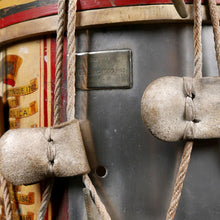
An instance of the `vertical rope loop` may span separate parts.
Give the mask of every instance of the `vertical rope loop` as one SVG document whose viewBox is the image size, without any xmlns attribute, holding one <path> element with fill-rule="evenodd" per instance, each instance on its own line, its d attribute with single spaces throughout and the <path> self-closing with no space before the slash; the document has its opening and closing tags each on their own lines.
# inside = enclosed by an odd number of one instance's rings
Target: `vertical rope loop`
<svg viewBox="0 0 220 220">
<path fill-rule="evenodd" d="M 57 30 L 56 47 L 56 65 L 55 80 L 54 101 L 54 125 L 58 125 L 60 123 L 61 103 L 61 98 L 62 78 L 63 58 L 63 49 L 64 37 L 66 17 L 66 4 L 65 0 L 59 0 L 58 5 L 58 26 Z M 44 220 L 46 214 L 47 208 L 49 204 L 52 192 L 54 182 L 54 178 L 52 178 L 46 182 L 46 185 L 43 193 L 42 198 L 41 204 L 38 216 L 38 220 Z"/>
<path fill-rule="evenodd" d="M 86 174 L 84 175 L 83 176 L 83 182 L 87 189 L 89 189 L 90 192 L 98 211 L 100 215 L 102 220 L 111 220 L 111 218 L 108 213 L 104 205 L 100 199 L 95 188 L 92 183 L 88 175 Z"/>
<path fill-rule="evenodd" d="M 65 0 L 59 0 L 58 5 L 58 26 L 57 30 L 56 47 L 56 63 L 55 82 L 54 101 L 54 125 L 58 125 L 60 122 L 61 102 L 61 95 L 62 77 L 63 57 L 63 50 L 64 34 L 65 30 L 66 14 L 66 4 Z"/>
<path fill-rule="evenodd" d="M 193 146 L 193 141 L 190 141 L 185 144 L 184 149 L 176 179 L 172 196 L 169 208 L 167 213 L 166 220 L 174 220 L 180 199 L 184 181 L 186 176 L 187 171 L 190 160 L 192 150 Z M 194 0 L 194 30 L 193 28 L 194 36 L 194 77 L 197 78 L 201 78 L 202 76 L 202 17 L 201 0 Z"/>
<path fill-rule="evenodd" d="M 201 78 L 202 76 L 202 39 L 202 13 L 201 4 L 201 0 L 194 0 L 194 30 L 193 28 L 194 34 L 194 77 L 197 78 Z"/>
<path fill-rule="evenodd" d="M 215 44 L 216 57 L 218 66 L 219 75 L 220 77 L 220 31 L 219 22 L 218 9 L 215 0 L 208 0 L 209 7 L 211 19 L 213 27 L 214 38 Z"/>
<path fill-rule="evenodd" d="M 52 192 L 54 180 L 54 178 L 51 179 L 47 181 L 49 182 L 46 182 L 46 184 L 42 197 L 41 205 L 40 210 L 38 216 L 38 220 L 44 220 L 45 218 L 46 213 L 48 205 L 49 204 Z"/>
<path fill-rule="evenodd" d="M 167 214 L 166 220 L 172 220 L 176 217 L 175 216 L 177 210 L 181 195 L 181 190 L 182 192 L 183 185 L 187 171 L 190 160 L 192 150 L 193 146 L 193 142 L 191 141 L 186 143 L 184 149 L 181 161 L 177 175 L 176 181 L 174 187 L 173 193 L 169 208 Z"/>
<path fill-rule="evenodd" d="M 75 52 L 76 54 L 75 39 L 76 15 L 76 0 L 69 0 L 68 11 L 67 35 L 67 37 L 68 57 L 67 66 L 67 88 L 68 92 L 67 97 L 67 121 L 69 121 L 75 118 L 75 67 L 76 59 Z M 102 219 L 105 220 L 109 220 L 111 219 L 105 207 L 97 193 L 97 192 L 88 175 L 86 174 L 84 175 L 83 176 L 83 181 L 85 185 L 90 191 L 94 200 L 94 202 L 97 207 L 97 209 L 100 214 Z"/>
<path fill-rule="evenodd" d="M 67 99 L 67 122 L 75 118 L 75 65 L 76 59 L 75 54 L 76 50 L 75 43 L 75 37 L 76 15 L 76 0 L 69 0 L 68 9 L 67 37 L 68 56 L 67 63 L 67 92 L 68 90 Z M 65 22 L 66 18 L 65 14 L 66 4 L 65 0 L 59 0 L 58 7 L 58 17 L 59 15 L 58 23 L 57 40 L 56 63 L 56 70 L 55 93 L 54 120 L 54 124 L 60 124 L 60 118 L 61 104 L 60 106 L 61 98 L 62 72 L 63 52 L 63 47 L 65 26 Z M 109 220 L 111 219 L 104 205 L 101 201 L 88 175 L 83 175 L 83 181 L 85 185 L 90 191 L 99 212 L 103 220 Z M 38 220 L 43 220 L 45 216 L 48 204 L 49 203 L 53 186 L 53 179 L 48 183 L 44 192 L 41 207 L 39 213 Z"/>
<path fill-rule="evenodd" d="M 76 16 L 76 0 L 69 0 L 68 10 L 68 14 L 67 33 L 67 43 L 68 51 L 67 70 L 67 87 L 68 91 L 67 98 L 67 121 L 69 121 L 75 118 L 75 66 L 76 58 L 75 54 L 76 50 L 75 43 L 75 36 Z"/>
</svg>

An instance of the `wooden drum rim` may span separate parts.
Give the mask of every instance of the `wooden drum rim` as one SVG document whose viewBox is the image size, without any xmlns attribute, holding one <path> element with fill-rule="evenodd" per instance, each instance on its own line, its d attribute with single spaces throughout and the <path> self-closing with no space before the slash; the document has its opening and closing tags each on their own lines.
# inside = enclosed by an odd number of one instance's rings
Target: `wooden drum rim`
<svg viewBox="0 0 220 220">
<path fill-rule="evenodd" d="M 173 5 L 169 4 L 163 4 L 159 5 L 154 5 L 132 6 L 118 7 L 99 9 L 81 11 L 77 12 L 77 29 L 83 29 L 93 27 L 125 24 L 129 24 L 136 23 L 134 24 L 153 23 L 189 23 L 193 21 L 193 5 L 189 4 L 186 5 L 189 16 L 186 18 L 181 18 L 176 11 Z M 14 42 L 18 40 L 43 35 L 54 33 L 56 32 L 58 15 L 46 16 L 48 17 L 39 18 L 14 24 L 4 28 L 0 29 L 0 45 L 4 45 L 8 43 Z M 207 6 L 202 5 L 203 15 L 203 21 L 208 22 L 210 21 L 210 17 L 208 13 Z M 220 6 L 218 6 L 219 13 L 220 15 Z"/>
</svg>

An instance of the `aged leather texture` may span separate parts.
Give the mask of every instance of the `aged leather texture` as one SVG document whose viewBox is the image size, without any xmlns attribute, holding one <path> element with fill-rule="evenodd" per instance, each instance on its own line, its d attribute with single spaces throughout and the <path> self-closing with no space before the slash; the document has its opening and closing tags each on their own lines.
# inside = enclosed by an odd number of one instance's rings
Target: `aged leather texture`
<svg viewBox="0 0 220 220">
<path fill-rule="evenodd" d="M 35 183 L 52 176 L 61 177 L 65 177 L 78 175 L 88 173 L 90 169 L 84 147 L 78 120 L 73 120 L 73 121 L 52 127 L 44 128 L 27 128 L 11 130 L 7 131 L 0 139 L 0 171 L 7 180 L 15 185 L 30 184 Z"/>
<path fill-rule="evenodd" d="M 201 78 L 179 77 L 169 76 L 171 77 L 163 77 L 156 80 L 147 87 L 143 95 L 141 103 L 142 118 L 146 126 L 151 132 L 154 135 L 161 140 L 170 141 L 177 141 L 183 139 L 187 140 L 198 139 L 220 138 L 220 77 L 205 77 Z"/>
</svg>

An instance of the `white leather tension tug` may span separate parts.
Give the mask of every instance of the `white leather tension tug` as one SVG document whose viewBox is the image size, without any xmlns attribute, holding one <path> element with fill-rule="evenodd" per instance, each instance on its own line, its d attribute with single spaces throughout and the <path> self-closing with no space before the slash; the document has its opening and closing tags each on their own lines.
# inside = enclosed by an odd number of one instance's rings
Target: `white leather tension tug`
<svg viewBox="0 0 220 220">
<path fill-rule="evenodd" d="M 192 139 L 199 139 L 220 138 L 220 77 L 202 77 L 204 78 L 176 77 L 171 76 L 169 77 L 163 77 L 156 80 L 147 87 L 143 95 L 141 104 L 142 118 L 145 124 L 152 134 L 158 138 L 167 141 L 177 141 L 183 139 L 191 140 Z"/>
<path fill-rule="evenodd" d="M 65 177 L 78 175 L 88 173 L 90 169 L 84 147 L 78 120 L 74 120 L 67 123 L 64 123 L 57 126 L 45 128 L 27 128 L 10 130 L 3 135 L 0 140 L 0 172 L 7 180 L 15 185 L 30 184 L 38 182 L 48 177 L 54 176 L 59 177 Z"/>
</svg>

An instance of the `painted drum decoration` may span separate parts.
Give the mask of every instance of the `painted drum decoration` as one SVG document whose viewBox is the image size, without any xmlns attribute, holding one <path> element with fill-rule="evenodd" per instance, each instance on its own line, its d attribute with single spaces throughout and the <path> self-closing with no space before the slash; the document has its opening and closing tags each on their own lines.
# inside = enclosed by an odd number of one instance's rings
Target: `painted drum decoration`
<svg viewBox="0 0 220 220">
<path fill-rule="evenodd" d="M 179 161 L 179 155 L 182 150 L 183 141 L 172 143 L 160 141 L 148 132 L 142 121 L 140 102 L 146 86 L 156 79 L 162 77 L 173 76 L 177 78 L 174 84 L 181 90 L 181 105 L 186 102 L 182 89 L 183 83 L 182 77 L 190 77 L 193 70 L 193 6 L 191 0 L 186 1 L 187 18 L 181 18 L 170 0 L 77 0 L 76 35 L 76 117 L 79 121 L 84 144 L 91 169 L 90 176 L 96 188 L 112 219 L 129 220 L 151 219 L 156 220 L 165 219 L 168 204 L 171 197 L 172 185 L 175 178 L 176 165 Z M 0 0 L 0 91 L 4 104 L 4 114 L 6 122 L 6 129 L 31 128 L 44 129 L 53 126 L 55 75 L 55 70 L 57 15 L 57 0 Z M 176 218 L 198 219 L 205 220 L 211 218 L 215 220 L 220 219 L 220 210 L 218 206 L 220 192 L 218 188 L 220 176 L 218 168 L 217 154 L 219 146 L 218 139 L 196 142 L 195 156 L 188 174 L 191 184 L 184 185 L 182 200 Z M 89 192 L 83 189 L 81 176 L 66 178 L 56 178 L 51 201 L 45 219 L 50 220 L 54 219 L 63 220 L 73 219 L 84 220 L 96 213 L 91 199 L 84 205 L 84 197 L 89 198 Z M 20 219 L 36 220 L 42 199 L 42 192 L 44 188 L 44 181 L 36 184 L 14 186 L 8 182 L 12 207 L 13 219 Z M 203 30 L 204 64 L 204 75 L 212 77 L 217 75 L 217 66 L 215 62 L 214 42 L 205 3 L 202 7 L 203 15 L 203 20 L 207 24 Z M 66 69 L 67 43 L 65 38 L 62 86 L 62 111 L 61 115 L 62 123 L 66 121 L 67 89 Z M 3 198 L 0 193 L 0 218 L 5 219 Z M 182 139 L 183 135 L 175 126 L 170 125 L 171 129 L 180 134 L 176 140 Z M 151 96 L 146 102 L 147 107 L 155 103 Z M 184 105 L 180 113 L 184 115 Z M 153 126 L 161 126 L 152 121 Z M 166 78 L 162 78 L 160 82 L 164 83 Z M 212 96 L 211 92 L 207 100 Z M 31 144 L 27 143 L 24 148 Z M 22 166 L 21 162 L 18 167 Z"/>
</svg>

